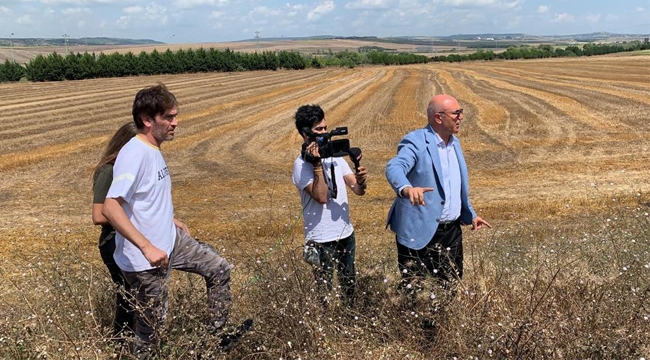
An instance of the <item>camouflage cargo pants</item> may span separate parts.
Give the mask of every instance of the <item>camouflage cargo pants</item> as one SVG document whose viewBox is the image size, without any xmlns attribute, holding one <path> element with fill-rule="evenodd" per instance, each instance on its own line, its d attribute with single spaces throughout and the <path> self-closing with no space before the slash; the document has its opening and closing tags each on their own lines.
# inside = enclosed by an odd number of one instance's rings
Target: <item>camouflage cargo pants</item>
<svg viewBox="0 0 650 360">
<path fill-rule="evenodd" d="M 233 266 L 229 262 L 219 255 L 215 248 L 210 245 L 202 243 L 191 237 L 181 229 L 177 229 L 176 243 L 169 259 L 169 265 L 167 269 L 154 269 L 138 272 L 123 272 L 134 294 L 136 301 L 136 316 L 134 330 L 136 337 L 135 352 L 144 351 L 152 345 L 156 339 L 156 330 L 162 326 L 165 320 L 168 306 L 168 286 L 171 269 L 175 269 L 198 274 L 202 276 L 206 283 L 208 304 L 211 316 L 209 326 L 210 332 L 218 332 L 226 322 L 230 306 L 232 302 L 232 295 L 230 291 L 230 272 Z"/>
</svg>

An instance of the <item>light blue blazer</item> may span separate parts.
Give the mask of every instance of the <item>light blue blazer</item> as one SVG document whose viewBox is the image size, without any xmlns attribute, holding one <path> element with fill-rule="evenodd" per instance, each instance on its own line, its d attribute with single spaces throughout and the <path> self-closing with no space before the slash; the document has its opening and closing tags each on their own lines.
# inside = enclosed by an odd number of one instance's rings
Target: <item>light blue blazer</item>
<svg viewBox="0 0 650 360">
<path fill-rule="evenodd" d="M 441 165 L 437 147 L 437 137 L 430 125 L 426 127 L 409 133 L 401 140 L 398 146 L 397 155 L 388 162 L 386 169 L 386 177 L 397 196 L 389 211 L 387 219 L 387 225 L 394 232 L 399 243 L 409 248 L 416 250 L 424 248 L 431 240 L 438 226 L 443 209 L 445 196 L 441 182 Z M 452 134 L 454 147 L 457 155 L 461 179 L 461 212 L 459 220 L 463 224 L 471 224 L 476 213 L 472 207 L 468 196 L 469 188 L 467 167 L 462 152 L 458 138 Z M 435 189 L 424 194 L 426 206 L 412 205 L 408 198 L 400 197 L 399 190 L 405 186 L 420 187 L 430 187 Z"/>
</svg>

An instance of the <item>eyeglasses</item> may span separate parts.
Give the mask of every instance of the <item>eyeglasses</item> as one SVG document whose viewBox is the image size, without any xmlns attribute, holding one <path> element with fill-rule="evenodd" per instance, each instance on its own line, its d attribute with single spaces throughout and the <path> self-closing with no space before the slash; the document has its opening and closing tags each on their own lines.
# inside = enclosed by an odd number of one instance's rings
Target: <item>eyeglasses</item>
<svg viewBox="0 0 650 360">
<path fill-rule="evenodd" d="M 463 113 L 464 108 L 462 108 L 452 112 L 436 112 L 439 114 L 444 114 L 448 116 L 454 120 L 458 120 Z M 448 115 L 450 114 L 454 116 L 452 116 Z"/>
</svg>

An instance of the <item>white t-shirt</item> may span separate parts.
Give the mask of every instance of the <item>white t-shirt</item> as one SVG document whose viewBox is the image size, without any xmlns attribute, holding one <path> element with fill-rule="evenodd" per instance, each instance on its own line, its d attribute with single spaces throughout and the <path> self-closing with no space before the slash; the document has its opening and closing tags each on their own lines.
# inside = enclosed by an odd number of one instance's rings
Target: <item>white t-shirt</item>
<svg viewBox="0 0 650 360">
<path fill-rule="evenodd" d="M 344 180 L 344 175 L 353 174 L 348 164 L 342 157 L 337 157 L 322 159 L 323 173 L 329 189 L 328 194 L 328 200 L 326 204 L 320 204 L 309 195 L 304 189 L 314 181 L 314 166 L 306 162 L 299 156 L 294 163 L 292 181 L 299 191 L 303 210 L 304 232 L 306 241 L 313 241 L 321 243 L 333 241 L 345 238 L 352 234 L 353 228 L 350 222 L 349 209 L 347 194 L 347 187 Z M 337 188 L 338 189 L 336 198 L 332 198 L 331 163 L 334 163 L 334 170 Z"/>
<path fill-rule="evenodd" d="M 124 200 L 123 208 L 127 216 L 136 228 L 155 246 L 170 255 L 174 247 L 176 231 L 174 222 L 170 175 L 165 161 L 159 148 L 136 135 L 119 151 L 113 170 L 113 181 L 106 197 L 111 198 L 120 198 Z M 116 263 L 122 270 L 131 272 L 148 270 L 153 268 L 138 248 L 117 232 L 114 259 Z"/>
</svg>

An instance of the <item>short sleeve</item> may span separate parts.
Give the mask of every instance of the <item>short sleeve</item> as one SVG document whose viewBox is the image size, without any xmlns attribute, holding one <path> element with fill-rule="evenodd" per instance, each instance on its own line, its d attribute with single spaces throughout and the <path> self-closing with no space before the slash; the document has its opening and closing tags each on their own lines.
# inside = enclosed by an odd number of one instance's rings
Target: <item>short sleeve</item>
<svg viewBox="0 0 650 360">
<path fill-rule="evenodd" d="M 353 173 L 347 161 L 340 157 L 338 158 L 337 159 L 337 163 L 341 170 L 342 176 L 346 176 Z"/>
<path fill-rule="evenodd" d="M 93 204 L 103 204 L 113 179 L 113 164 L 103 164 L 97 171 L 95 175 L 93 190 Z"/>
<path fill-rule="evenodd" d="M 297 187 L 299 191 L 304 190 L 309 184 L 313 183 L 314 179 L 314 169 L 312 165 L 304 161 L 300 158 L 297 158 L 294 164 L 292 179 L 293 184 Z"/>
<path fill-rule="evenodd" d="M 132 198 L 136 192 L 137 184 L 141 176 L 141 171 L 144 160 L 144 151 L 138 151 L 127 144 L 118 154 L 113 170 L 113 177 L 111 185 L 106 197 L 109 198 L 121 198 L 128 203 L 131 202 Z"/>
</svg>

